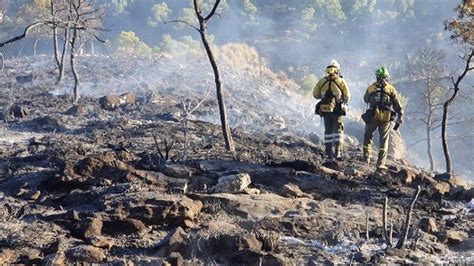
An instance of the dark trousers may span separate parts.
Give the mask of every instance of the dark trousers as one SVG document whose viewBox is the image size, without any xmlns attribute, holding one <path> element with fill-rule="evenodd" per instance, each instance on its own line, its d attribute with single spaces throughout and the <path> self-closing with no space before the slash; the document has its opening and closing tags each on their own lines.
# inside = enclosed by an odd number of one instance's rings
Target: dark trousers
<svg viewBox="0 0 474 266">
<path fill-rule="evenodd" d="M 325 130 L 324 136 L 326 152 L 326 156 L 332 156 L 334 153 L 339 158 L 341 153 L 344 141 L 344 135 L 343 116 L 334 114 L 327 114 L 323 116 L 324 120 Z"/>
</svg>

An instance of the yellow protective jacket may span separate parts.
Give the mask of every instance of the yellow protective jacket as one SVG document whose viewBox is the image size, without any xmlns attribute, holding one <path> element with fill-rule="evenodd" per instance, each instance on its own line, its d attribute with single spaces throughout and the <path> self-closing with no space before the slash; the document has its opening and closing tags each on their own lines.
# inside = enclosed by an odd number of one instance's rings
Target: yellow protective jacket
<svg viewBox="0 0 474 266">
<path fill-rule="evenodd" d="M 330 89 L 337 100 L 341 100 L 345 103 L 349 102 L 351 95 L 346 81 L 342 78 L 336 75 L 328 75 L 320 80 L 313 89 L 313 94 L 314 98 L 318 99 L 322 99 Z"/>
<path fill-rule="evenodd" d="M 384 92 L 390 97 L 390 107 L 392 107 L 399 116 L 403 116 L 403 107 L 402 107 L 398 93 L 393 85 L 387 83 L 383 88 Z M 371 96 L 375 93 L 378 86 L 382 86 L 379 83 L 375 82 L 369 86 L 364 96 L 364 101 L 369 104 L 370 108 L 375 108 L 376 104 Z"/>
</svg>

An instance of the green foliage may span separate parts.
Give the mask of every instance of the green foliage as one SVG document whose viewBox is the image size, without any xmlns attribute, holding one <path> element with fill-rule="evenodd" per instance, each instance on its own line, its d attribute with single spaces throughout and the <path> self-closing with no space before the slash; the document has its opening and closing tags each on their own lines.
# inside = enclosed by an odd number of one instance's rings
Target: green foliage
<svg viewBox="0 0 474 266">
<path fill-rule="evenodd" d="M 409 98 L 408 97 L 403 95 L 399 92 L 398 95 L 400 102 L 403 108 L 407 108 L 409 102 Z"/>
<path fill-rule="evenodd" d="M 247 25 L 256 26 L 258 26 L 258 22 L 256 17 L 258 10 L 256 6 L 250 1 L 252 0 L 244 0 L 243 5 L 242 17 L 244 18 Z"/>
<path fill-rule="evenodd" d="M 149 46 L 140 40 L 138 36 L 136 36 L 135 32 L 131 31 L 126 32 L 122 31 L 119 36 L 115 42 L 115 54 L 119 56 L 145 56 L 150 54 L 152 50 Z"/>
<path fill-rule="evenodd" d="M 186 45 L 188 50 L 199 49 L 200 49 L 200 45 L 201 45 L 199 41 L 195 40 L 190 36 L 185 36 L 181 38 L 181 42 L 185 45 Z"/>
<path fill-rule="evenodd" d="M 342 8 L 341 4 L 339 0 L 330 0 L 326 1 L 326 6 L 327 16 L 329 20 L 335 23 L 340 23 L 346 20 L 346 16 Z"/>
<path fill-rule="evenodd" d="M 171 11 L 168 7 L 168 6 L 165 2 L 161 2 L 163 3 L 156 4 L 151 8 L 152 15 L 148 20 L 148 24 L 153 27 L 157 27 L 158 22 L 162 22 L 167 21 L 171 13 Z"/>
<path fill-rule="evenodd" d="M 318 78 L 313 74 L 309 74 L 301 79 L 299 82 L 299 84 L 304 92 L 308 92 L 312 91 L 312 90 L 317 83 L 318 82 Z"/>
<path fill-rule="evenodd" d="M 181 38 L 181 41 L 176 40 L 169 34 L 164 34 L 162 37 L 162 41 L 157 48 L 159 48 L 159 52 L 175 53 L 186 52 L 188 51 L 200 49 L 200 42 L 195 40 L 190 36 L 185 36 Z"/>
<path fill-rule="evenodd" d="M 196 25 L 198 22 L 195 12 L 193 8 L 183 8 L 181 12 L 181 16 L 177 19 L 183 21 L 191 25 Z M 178 23 L 176 24 L 178 28 L 182 28 L 186 26 L 182 23 Z"/>
<path fill-rule="evenodd" d="M 315 11 L 315 9 L 311 7 L 310 7 L 303 9 L 303 11 L 301 13 L 301 19 L 304 21 L 310 21 L 314 19 Z"/>
<path fill-rule="evenodd" d="M 314 22 L 315 10 L 313 7 L 309 7 L 304 9 L 303 9 L 301 13 L 301 25 L 304 32 L 310 33 L 314 32 L 317 28 L 317 24 L 315 23 Z"/>
</svg>

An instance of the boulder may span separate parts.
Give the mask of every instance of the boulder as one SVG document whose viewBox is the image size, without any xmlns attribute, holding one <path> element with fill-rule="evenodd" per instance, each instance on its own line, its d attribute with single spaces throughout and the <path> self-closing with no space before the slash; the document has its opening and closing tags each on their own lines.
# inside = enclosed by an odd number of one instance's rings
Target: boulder
<svg viewBox="0 0 474 266">
<path fill-rule="evenodd" d="M 418 174 L 414 171 L 409 169 L 401 169 L 396 175 L 396 177 L 400 179 L 404 185 L 405 184 L 408 185 L 412 183 L 415 179 L 417 175 Z"/>
<path fill-rule="evenodd" d="M 435 219 L 431 217 L 424 217 L 419 221 L 418 226 L 422 231 L 423 231 L 430 234 L 433 234 L 438 232 L 437 224 Z"/>
<path fill-rule="evenodd" d="M 13 119 L 12 120 L 18 119 L 25 118 L 29 115 L 29 112 L 24 108 L 18 105 L 12 105 L 14 106 L 10 107 L 6 113 L 4 118 L 7 120 Z"/>
<path fill-rule="evenodd" d="M 250 175 L 246 173 L 239 173 L 241 174 L 234 175 L 224 176 L 218 179 L 218 184 L 213 187 L 212 190 L 215 193 L 240 193 L 244 191 L 250 184 L 252 182 L 251 179 Z"/>
<path fill-rule="evenodd" d="M 442 195 L 446 194 L 450 192 L 451 188 L 450 184 L 446 182 L 441 182 L 443 181 L 436 183 L 433 188 L 438 193 Z"/>
<path fill-rule="evenodd" d="M 87 112 L 86 108 L 81 105 L 74 105 L 66 111 L 67 116 L 68 115 L 77 116 L 82 116 L 86 114 Z"/>
<path fill-rule="evenodd" d="M 92 177 L 109 179 L 119 181 L 128 181 L 131 177 L 131 171 L 134 170 L 132 167 L 121 161 L 117 159 L 114 153 L 105 153 L 105 154 L 94 156 L 88 157 L 77 164 L 74 169 L 76 173 L 82 176 L 88 177 Z"/>
<path fill-rule="evenodd" d="M 101 263 L 106 257 L 103 251 L 100 249 L 96 247 L 88 245 L 82 245 L 74 247 L 66 252 L 66 257 L 71 261 L 77 263 L 77 262 L 96 263 Z"/>
<path fill-rule="evenodd" d="M 88 218 L 86 219 L 81 221 L 74 224 L 72 229 L 71 234 L 75 237 L 83 239 L 87 238 L 100 236 L 102 231 L 103 223 L 99 218 Z"/>
<path fill-rule="evenodd" d="M 168 176 L 172 177 L 177 178 L 187 179 L 194 175 L 197 171 L 196 169 L 193 169 L 184 165 L 178 164 L 168 164 L 170 165 L 166 165 L 161 169 L 161 172 Z"/>
<path fill-rule="evenodd" d="M 174 252 L 180 252 L 180 253 L 184 252 L 187 245 L 187 241 L 188 237 L 184 230 L 180 227 L 177 228 L 169 232 L 164 239 L 161 240 L 154 248 L 154 255 L 162 257 Z"/>
<path fill-rule="evenodd" d="M 103 227 L 102 231 L 106 234 L 111 236 L 115 236 L 135 234 L 139 234 L 145 231 L 146 227 L 142 221 L 136 219 L 117 217 L 113 217 L 112 219 L 103 221 Z"/>
<path fill-rule="evenodd" d="M 191 227 L 195 226 L 194 222 L 197 218 L 201 211 L 203 206 L 202 202 L 192 200 L 186 197 L 181 198 L 175 198 L 151 199 L 146 201 L 138 206 L 130 208 L 128 218 L 137 219 L 148 225 L 174 226 Z"/>
<path fill-rule="evenodd" d="M 469 237 L 467 233 L 462 231 L 450 230 L 446 230 L 448 231 L 443 231 L 438 233 L 437 236 L 439 241 L 443 243 L 452 244 L 458 244 L 465 240 L 467 240 Z"/>
<path fill-rule="evenodd" d="M 135 105 L 136 103 L 136 96 L 135 94 L 131 92 L 127 92 L 127 93 L 122 94 L 119 96 L 121 103 L 121 105 Z"/>
<path fill-rule="evenodd" d="M 114 95 L 108 95 L 99 99 L 99 103 L 102 109 L 109 110 L 114 110 L 120 106 L 121 102 L 120 98 L 118 96 Z"/>
<path fill-rule="evenodd" d="M 103 97 L 99 99 L 99 102 L 102 108 L 106 110 L 114 110 L 119 107 L 124 106 L 131 105 L 135 105 L 136 103 L 136 96 L 132 92 L 128 92 L 123 94 L 119 96 L 113 95 L 108 95 Z"/>
<path fill-rule="evenodd" d="M 33 82 L 33 74 L 28 74 L 24 75 L 17 75 L 15 78 L 17 84 L 22 84 L 29 83 Z"/>
<path fill-rule="evenodd" d="M 172 266 L 184 266 L 185 264 L 183 257 L 180 253 L 176 252 L 172 252 L 171 254 L 167 256 L 164 265 L 168 264 Z"/>
<path fill-rule="evenodd" d="M 474 252 L 474 238 L 472 238 L 470 239 L 464 240 L 455 245 L 454 248 L 457 250 L 455 251 L 466 252 Z"/>
<path fill-rule="evenodd" d="M 43 265 L 66 265 L 66 257 L 64 253 L 65 252 L 58 252 L 56 253 L 50 254 L 44 257 L 41 263 Z"/>
<path fill-rule="evenodd" d="M 2 249 L 0 252 L 0 265 L 5 265 L 10 264 L 14 262 L 16 258 L 16 254 L 13 250 L 7 249 Z"/>
<path fill-rule="evenodd" d="M 49 116 L 46 116 L 37 118 L 25 123 L 25 126 L 31 127 L 35 130 L 37 131 L 56 132 L 61 132 L 66 131 L 67 128 L 65 126 L 61 121 L 53 117 Z"/>
</svg>

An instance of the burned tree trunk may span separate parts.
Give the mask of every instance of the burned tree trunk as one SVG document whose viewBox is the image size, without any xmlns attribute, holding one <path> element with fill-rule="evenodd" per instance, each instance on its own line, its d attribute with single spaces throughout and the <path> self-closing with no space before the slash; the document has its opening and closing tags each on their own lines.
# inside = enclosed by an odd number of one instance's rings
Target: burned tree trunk
<svg viewBox="0 0 474 266">
<path fill-rule="evenodd" d="M 37 46 L 39 39 L 39 30 L 37 30 L 35 37 L 35 38 L 33 46 L 33 55 L 36 56 L 37 54 Z"/>
<path fill-rule="evenodd" d="M 214 16 L 217 9 L 220 3 L 220 0 L 216 0 L 212 10 L 206 17 L 203 17 L 201 12 L 199 0 L 193 0 L 196 15 L 199 21 L 199 29 L 196 29 L 199 31 L 202 42 L 204 46 L 215 76 L 216 92 L 218 102 L 221 124 L 222 129 L 227 150 L 232 152 L 236 150 L 235 149 L 230 128 L 228 124 L 227 114 L 224 100 L 222 88 L 222 84 L 218 67 L 207 37 L 207 29 L 208 21 Z"/>
<path fill-rule="evenodd" d="M 404 224 L 402 228 L 401 234 L 397 243 L 396 248 L 400 249 L 404 246 L 407 239 L 411 221 L 412 213 L 415 204 L 421 191 L 421 187 L 419 185 L 412 199 L 409 209 L 408 209 Z"/>
<path fill-rule="evenodd" d="M 76 68 L 75 61 L 76 49 L 77 33 L 77 29 L 73 28 L 70 51 L 70 60 L 71 68 L 74 78 L 73 100 L 73 104 L 77 104 L 79 99 L 79 75 Z"/>
<path fill-rule="evenodd" d="M 60 68 L 60 64 L 58 46 L 58 37 L 56 21 L 56 9 L 55 0 L 52 0 L 50 6 L 50 11 L 52 18 L 52 32 L 53 48 L 54 58 L 59 70 Z"/>
<path fill-rule="evenodd" d="M 63 45 L 60 59 L 59 64 L 59 72 L 57 80 L 57 84 L 58 83 L 62 82 L 64 75 L 64 70 L 66 53 L 69 40 L 69 27 L 67 26 L 64 30 L 64 41 Z"/>
<path fill-rule="evenodd" d="M 431 134 L 432 128 L 432 111 L 429 111 L 428 120 L 428 124 L 426 125 L 427 143 L 427 153 L 429 158 L 430 164 L 430 171 L 434 171 L 435 169 L 435 162 L 432 150 L 432 138 Z"/>
<path fill-rule="evenodd" d="M 460 89 L 460 84 L 468 72 L 474 69 L 474 67 L 470 67 L 470 64 L 474 55 L 474 49 L 471 49 L 470 54 L 465 58 L 466 64 L 464 70 L 458 77 L 455 82 L 453 77 L 453 82 L 454 88 L 453 86 L 454 93 L 443 105 L 442 128 L 441 133 L 443 150 L 445 158 L 446 166 L 446 174 L 451 175 L 453 171 L 450 153 L 448 145 L 447 134 L 447 124 L 449 107 L 453 102 L 458 94 Z"/>
</svg>

